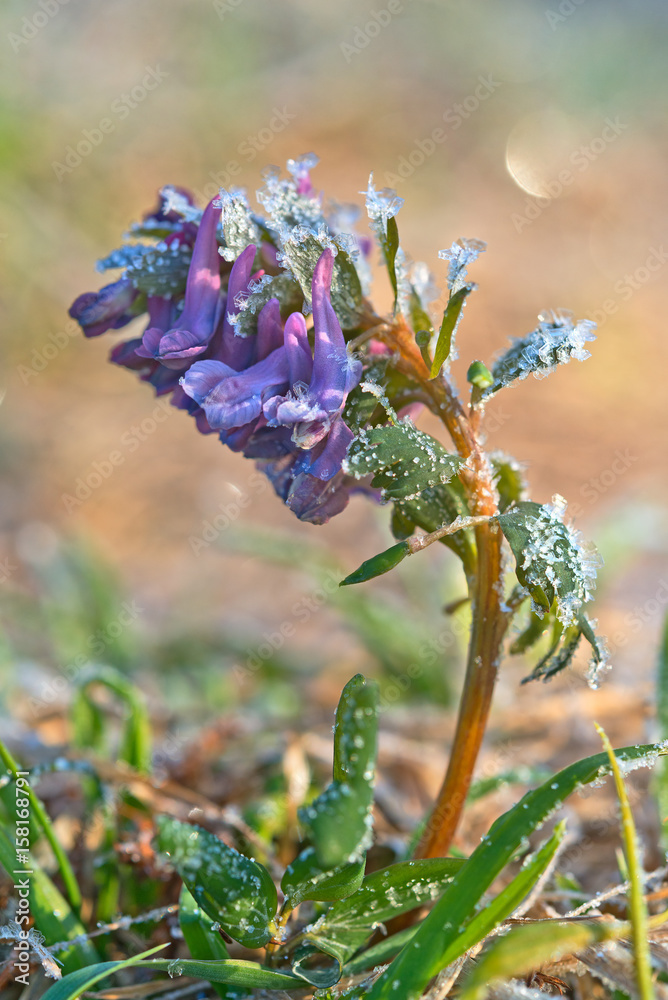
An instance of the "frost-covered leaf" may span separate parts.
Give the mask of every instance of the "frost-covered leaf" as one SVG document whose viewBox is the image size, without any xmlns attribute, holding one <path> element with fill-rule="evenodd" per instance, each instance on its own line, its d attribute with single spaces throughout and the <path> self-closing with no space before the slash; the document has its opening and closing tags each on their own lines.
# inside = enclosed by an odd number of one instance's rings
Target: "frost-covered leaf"
<svg viewBox="0 0 668 1000">
<path fill-rule="evenodd" d="M 263 276 L 258 283 L 252 286 L 249 294 L 242 297 L 236 305 L 234 325 L 236 335 L 243 336 L 249 336 L 255 334 L 257 329 L 257 318 L 262 309 L 271 298 L 277 298 L 280 304 L 283 317 L 287 317 L 289 313 L 301 309 L 303 302 L 303 296 L 299 285 L 289 274 L 283 273 L 272 277 Z"/>
<path fill-rule="evenodd" d="M 395 299 L 395 309 L 399 296 L 400 277 L 397 266 L 397 256 L 400 249 L 398 230 L 395 217 L 404 202 L 393 189 L 388 188 L 376 190 L 373 183 L 373 174 L 370 174 L 368 188 L 366 192 L 366 207 L 372 229 L 376 236 L 382 251 Z M 404 260 L 402 256 L 402 265 Z"/>
<path fill-rule="evenodd" d="M 374 984 L 368 995 L 369 1000 L 388 1000 L 399 995 L 409 998 L 418 997 L 431 978 L 475 943 L 469 929 L 474 920 L 478 920 L 478 928 L 484 937 L 492 928 L 483 926 L 490 908 L 479 909 L 479 902 L 503 869 L 515 855 L 527 838 L 536 832 L 575 789 L 609 774 L 611 769 L 607 754 L 601 753 L 572 764 L 524 796 L 520 801 L 497 820 L 466 863 L 456 875 L 415 934 L 389 967 Z M 668 747 L 660 744 L 622 748 L 614 752 L 624 771 L 641 766 L 653 766 L 659 756 L 668 752 Z M 396 981 L 401 988 L 401 995 L 391 989 Z"/>
<path fill-rule="evenodd" d="M 319 230 L 315 232 L 303 226 L 296 227 L 282 241 L 278 258 L 300 284 L 306 308 L 311 309 L 311 288 L 314 269 L 324 250 L 330 249 L 335 253 L 331 289 L 331 302 L 343 330 L 356 329 L 361 316 L 363 296 L 358 275 L 350 255 L 355 249 L 344 236 L 331 237 L 324 223 Z"/>
<path fill-rule="evenodd" d="M 558 619 L 567 626 L 575 623 L 579 610 L 591 599 L 595 585 L 596 573 L 600 560 L 593 546 L 584 544 L 580 533 L 564 523 L 565 500 L 555 495 L 552 505 L 543 505 L 530 501 L 522 501 L 498 516 L 498 521 L 515 557 L 517 577 L 521 585 L 528 589 L 532 599 L 532 609 L 539 615 L 548 611 L 556 599 Z"/>
<path fill-rule="evenodd" d="M 516 559 L 516 573 L 519 583 L 530 592 L 533 613 L 541 618 L 554 607 L 557 620 L 564 629 L 530 677 L 548 678 L 565 667 L 573 656 L 582 634 L 593 648 L 591 667 L 593 684 L 599 671 L 607 667 L 607 653 L 604 642 L 595 635 L 592 625 L 583 613 L 583 607 L 592 597 L 600 559 L 593 546 L 584 543 L 580 534 L 562 520 L 566 505 L 562 497 L 554 496 L 552 505 L 542 505 L 528 501 L 521 501 L 498 516 L 498 521 Z"/>
<path fill-rule="evenodd" d="M 450 481 L 463 463 L 462 459 L 449 453 L 431 436 L 419 430 L 408 419 L 393 424 L 361 430 L 351 446 L 345 464 L 346 471 L 358 479 L 373 474 L 371 485 L 381 490 L 383 500 L 411 500 L 417 498 L 426 488 Z"/>
<path fill-rule="evenodd" d="M 268 872 L 263 866 L 232 849 L 207 830 L 162 815 L 158 820 L 157 847 L 166 855 L 196 901 L 214 922 L 218 923 L 233 939 L 250 948 L 260 947 L 270 939 L 277 903 L 276 889 Z"/>
<path fill-rule="evenodd" d="M 303 227 L 314 231 L 326 224 L 319 197 L 313 193 L 299 193 L 299 185 L 294 178 L 281 178 L 279 169 L 272 166 L 263 171 L 264 186 L 257 192 L 257 200 L 267 211 L 269 228 L 276 233 L 281 242 L 296 227 Z M 310 162 L 309 167 L 315 166 L 318 158 L 314 157 Z"/>
<path fill-rule="evenodd" d="M 455 333 L 460 320 L 466 299 L 475 286 L 465 284 L 451 295 L 444 313 L 439 333 L 430 374 L 432 379 L 438 376 L 443 366 L 450 356 Z"/>
<path fill-rule="evenodd" d="M 540 379 L 551 373 L 557 365 L 566 363 L 572 359 L 583 361 L 591 356 L 584 344 L 595 339 L 594 332 L 596 324 L 588 320 L 581 320 L 574 324 L 572 314 L 566 311 L 559 311 L 540 314 L 538 327 L 526 336 L 514 340 L 509 350 L 496 361 L 492 368 L 493 384 L 482 392 L 482 397 L 486 398 L 514 381 L 527 378 L 530 373 Z"/>
<path fill-rule="evenodd" d="M 402 406 L 412 399 L 416 386 L 392 364 L 389 356 L 372 357 L 371 362 L 364 367 L 360 383 L 349 393 L 343 413 L 343 418 L 348 427 L 355 433 L 369 424 L 384 423 L 387 419 L 384 403 Z"/>
<path fill-rule="evenodd" d="M 402 541 L 365 561 L 354 572 L 350 574 L 341 582 L 340 587 L 364 582 L 386 573 L 397 566 L 406 556 L 410 555 L 410 547 L 406 542 Z"/>
<path fill-rule="evenodd" d="M 136 288 L 150 296 L 161 296 L 167 298 L 177 297 L 184 293 L 193 249 L 183 244 L 161 242 L 152 247 L 145 248 L 143 252 L 133 257 L 126 267 L 125 276 L 130 279 Z"/>
<path fill-rule="evenodd" d="M 527 485 L 524 475 L 524 466 L 511 456 L 500 452 L 495 452 L 490 455 L 493 471 L 494 482 L 499 494 L 499 508 L 502 513 L 512 504 L 516 504 L 526 499 Z"/>
<path fill-rule="evenodd" d="M 238 188 L 234 188 L 229 191 L 222 188 L 220 194 L 222 227 L 224 242 L 224 246 L 220 251 L 223 258 L 228 261 L 235 261 L 242 251 L 252 244 L 258 246 L 262 238 L 262 233 L 257 220 L 252 212 L 244 191 Z"/>
<path fill-rule="evenodd" d="M 342 693 L 337 710 L 334 734 L 334 761 L 332 782 L 314 801 L 300 810 L 300 819 L 308 830 L 317 860 L 323 871 L 331 871 L 345 864 L 350 864 L 360 859 L 369 847 L 371 838 L 373 787 L 376 752 L 378 702 L 377 685 L 358 674 L 349 681 Z"/>
<path fill-rule="evenodd" d="M 359 890 L 340 902 L 336 903 L 314 923 L 304 930 L 305 941 L 310 945 L 313 953 L 321 952 L 335 958 L 340 965 L 344 964 L 367 942 L 377 929 L 382 927 L 393 918 L 434 901 L 465 862 L 461 859 L 448 858 L 401 862 L 373 873 L 365 878 Z"/>
<path fill-rule="evenodd" d="M 354 862 L 332 870 L 323 870 L 313 847 L 306 847 L 286 869 L 281 884 L 281 888 L 291 908 L 295 907 L 304 900 L 333 901 L 345 898 L 356 891 L 361 884 L 364 875 L 365 861 L 364 857 Z"/>
</svg>

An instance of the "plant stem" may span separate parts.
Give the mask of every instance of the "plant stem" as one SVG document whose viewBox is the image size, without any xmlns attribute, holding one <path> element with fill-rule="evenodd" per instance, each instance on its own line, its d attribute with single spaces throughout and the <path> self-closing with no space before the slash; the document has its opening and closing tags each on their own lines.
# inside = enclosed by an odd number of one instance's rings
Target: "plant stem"
<svg viewBox="0 0 668 1000">
<path fill-rule="evenodd" d="M 460 478 L 467 492 L 471 515 L 476 526 L 477 562 L 475 574 L 469 579 L 473 618 L 467 665 L 456 730 L 447 771 L 433 810 L 415 854 L 417 858 L 446 856 L 458 826 L 486 729 L 497 672 L 501 642 L 508 623 L 508 613 L 503 604 L 503 577 L 501 555 L 502 534 L 493 519 L 498 513 L 497 496 L 490 464 L 480 445 L 478 434 L 479 412 L 473 419 L 467 414 L 450 382 L 443 376 L 432 379 L 411 330 L 400 315 L 384 326 L 379 326 L 379 317 L 368 317 L 376 336 L 398 353 L 397 367 L 416 380 L 431 401 L 431 409 L 442 420 L 466 466 L 460 470 Z"/>
</svg>

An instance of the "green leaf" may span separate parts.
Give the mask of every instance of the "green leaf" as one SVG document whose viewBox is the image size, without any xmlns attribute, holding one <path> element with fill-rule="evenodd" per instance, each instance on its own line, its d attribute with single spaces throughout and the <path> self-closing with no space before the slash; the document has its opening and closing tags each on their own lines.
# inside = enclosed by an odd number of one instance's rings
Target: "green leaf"
<svg viewBox="0 0 668 1000">
<path fill-rule="evenodd" d="M 524 475 L 524 466 L 512 457 L 496 451 L 490 457 L 492 465 L 494 482 L 499 494 L 499 510 L 504 513 L 513 504 L 517 504 L 526 498 L 527 485 Z"/>
<path fill-rule="evenodd" d="M 367 969 L 373 968 L 387 963 L 393 959 L 397 954 L 415 935 L 420 925 L 418 924 L 401 930 L 389 937 L 382 939 L 374 945 L 360 953 L 344 964 L 342 971 L 343 975 L 355 975 Z"/>
<path fill-rule="evenodd" d="M 412 423 L 408 421 L 361 430 L 352 445 L 345 463 L 347 471 L 357 479 L 374 474 L 370 485 L 380 489 L 384 500 L 411 500 L 419 496 L 426 488 L 447 482 L 454 477 L 463 463 L 462 459 L 447 452 L 435 439 L 414 427 Z"/>
<path fill-rule="evenodd" d="M 0 827 L 0 863 L 14 883 L 24 878 L 19 872 L 24 872 L 29 892 L 28 901 L 29 911 L 34 921 L 34 926 L 42 935 L 47 946 L 63 941 L 79 939 L 69 948 L 57 953 L 66 973 L 90 964 L 98 958 L 94 947 L 90 941 L 85 940 L 86 928 L 47 874 L 30 855 L 27 865 L 17 860 L 16 831 Z M 21 916 L 20 910 L 17 919 Z"/>
<path fill-rule="evenodd" d="M 91 734 L 99 732 L 100 721 L 98 708 L 92 700 L 90 688 L 99 684 L 114 694 L 125 704 L 124 722 L 118 754 L 118 759 L 125 762 L 141 774 L 149 774 L 151 769 L 151 726 L 144 695 L 118 671 L 110 667 L 100 667 L 85 673 L 78 683 L 78 689 L 72 710 L 76 746 L 87 747 Z"/>
<path fill-rule="evenodd" d="M 147 957 L 165 948 L 168 944 L 161 944 L 128 959 L 120 961 L 111 961 L 90 965 L 86 968 L 75 971 L 64 977 L 49 988 L 42 996 L 42 1000 L 76 1000 L 98 982 L 114 972 L 140 964 Z M 164 966 L 171 964 L 164 962 Z"/>
<path fill-rule="evenodd" d="M 181 890 L 179 901 L 179 924 L 185 941 L 191 956 L 196 960 L 223 960 L 229 958 L 229 954 L 221 937 L 213 928 L 213 923 L 211 919 L 199 906 L 184 884 Z M 213 987 L 217 994 L 224 1000 L 235 1000 L 244 995 L 224 985 L 213 983 Z"/>
<path fill-rule="evenodd" d="M 553 628 L 555 624 L 554 608 L 549 613 L 541 617 L 534 612 L 530 612 L 529 620 L 523 631 L 518 634 L 509 647 L 509 653 L 512 655 L 520 655 L 528 650 L 538 643 L 548 630 Z"/>
<path fill-rule="evenodd" d="M 371 813 L 376 752 L 378 702 L 377 685 L 358 674 L 349 681 L 342 693 L 337 710 L 334 734 L 333 780 L 318 798 L 300 811 L 300 819 L 309 830 L 317 861 L 325 872 L 359 860 L 368 848 L 371 837 Z"/>
<path fill-rule="evenodd" d="M 664 622 L 663 634 L 659 651 L 657 677 L 657 719 L 659 727 L 659 734 L 662 739 L 668 739 L 668 615 Z M 657 769 L 654 782 L 654 787 L 661 824 L 661 844 L 664 850 L 668 850 L 668 760 L 662 759 Z"/>
<path fill-rule="evenodd" d="M 277 905 L 277 891 L 266 868 L 231 848 L 209 831 L 162 815 L 158 820 L 157 846 L 160 851 L 166 854 L 194 898 L 204 911 L 234 939 L 246 947 L 257 948 L 265 944 L 272 937 L 272 925 Z"/>
<path fill-rule="evenodd" d="M 396 258 L 399 247 L 399 239 L 398 228 L 395 217 L 393 216 L 387 219 L 386 237 L 382 242 L 382 247 L 392 288 L 393 290 L 395 299 L 394 304 L 396 306 L 398 295 L 398 284 L 396 270 Z"/>
<path fill-rule="evenodd" d="M 581 635 L 585 636 L 593 651 L 592 668 L 605 665 L 606 653 L 582 610 L 583 606 L 591 599 L 599 559 L 593 547 L 583 545 L 579 534 L 562 522 L 559 508 L 522 500 L 497 517 L 498 521 L 515 557 L 517 580 L 530 592 L 533 612 L 540 617 L 551 611 L 554 603 L 556 616 L 564 627 L 563 637 L 558 652 L 554 646 L 530 676 L 547 678 L 566 666 L 572 658 Z"/>
<path fill-rule="evenodd" d="M 459 996 L 461 1000 L 483 1000 L 493 986 L 500 982 L 526 974 L 549 962 L 555 962 L 568 955 L 583 951 L 591 945 L 615 937 L 614 926 L 592 922 L 560 924 L 556 921 L 532 924 L 515 928 L 507 935 L 494 941 L 467 979 Z"/>
<path fill-rule="evenodd" d="M 402 541 L 362 563 L 356 570 L 341 581 L 340 586 L 345 586 L 365 582 L 390 571 L 394 568 L 407 556 L 411 554 L 410 547 L 407 542 Z"/>
<path fill-rule="evenodd" d="M 287 867 L 281 882 L 281 888 L 291 909 L 295 907 L 304 900 L 333 901 L 345 898 L 358 890 L 362 882 L 365 866 L 364 858 L 329 871 L 323 871 L 313 847 L 309 846 L 303 850 L 293 862 Z"/>
<path fill-rule="evenodd" d="M 264 989 L 273 990 L 298 989 L 303 990 L 305 986 L 303 979 L 286 972 L 277 972 L 251 961 L 239 960 L 200 961 L 192 960 L 143 960 L 166 945 L 160 945 L 125 961 L 100 963 L 70 974 L 49 988 L 43 995 L 42 1000 L 75 1000 L 96 983 L 115 972 L 134 966 L 149 972 L 168 972 L 172 978 L 183 976 L 205 979 L 213 983 L 223 983 L 248 989 Z"/>
<path fill-rule="evenodd" d="M 436 378 L 439 374 L 450 353 L 454 334 L 460 318 L 467 297 L 472 290 L 472 285 L 465 285 L 451 295 L 445 310 L 439 333 L 430 374 L 431 379 Z"/>
<path fill-rule="evenodd" d="M 402 1000 L 416 1000 L 432 977 L 472 945 L 466 926 L 482 914 L 476 912 L 482 898 L 496 878 L 521 847 L 525 839 L 534 833 L 575 789 L 610 773 L 610 762 L 604 752 L 572 764 L 526 795 L 512 808 L 499 818 L 445 891 L 414 937 L 372 987 L 368 1000 L 389 1000 L 393 995 L 392 986 L 396 982 L 400 983 Z M 617 758 L 626 764 L 626 771 L 634 766 L 653 765 L 659 756 L 668 752 L 662 744 L 623 748 L 615 752 Z"/>
<path fill-rule="evenodd" d="M 634 820 L 621 771 L 608 737 L 600 726 L 596 725 L 596 729 L 601 737 L 605 751 L 609 758 L 620 806 L 622 833 L 626 866 L 628 872 L 629 892 L 629 905 L 636 983 L 641 1000 L 653 1000 L 654 996 L 652 963 L 648 938 L 648 911 L 644 896 L 644 883 L 642 865 Z"/>
<path fill-rule="evenodd" d="M 72 909 L 78 912 L 82 902 L 81 892 L 74 871 L 54 829 L 45 807 L 33 790 L 30 783 L 30 777 L 26 778 L 25 773 L 19 773 L 21 769 L 7 748 L 0 740 L 0 759 L 10 774 L 12 779 L 13 790 L 16 791 L 17 783 L 23 786 L 22 798 L 27 799 L 29 804 L 27 808 L 33 821 L 39 826 L 55 857 Z"/>
<path fill-rule="evenodd" d="M 398 537 L 394 527 L 399 527 L 405 538 L 412 533 L 416 525 L 428 533 L 436 530 L 446 523 L 451 523 L 458 517 L 471 516 L 463 487 L 458 478 L 453 478 L 450 482 L 426 488 L 417 498 L 395 504 L 394 510 L 399 520 L 392 525 L 393 533 Z M 451 549 L 462 561 L 466 573 L 469 577 L 474 573 L 476 558 L 475 536 L 472 529 L 464 529 L 440 539 L 440 543 Z"/>
</svg>

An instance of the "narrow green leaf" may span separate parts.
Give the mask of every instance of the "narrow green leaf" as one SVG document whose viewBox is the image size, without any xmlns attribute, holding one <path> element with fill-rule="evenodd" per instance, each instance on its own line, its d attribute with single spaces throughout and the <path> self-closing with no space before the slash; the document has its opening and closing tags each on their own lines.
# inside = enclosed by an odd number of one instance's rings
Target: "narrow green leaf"
<svg viewBox="0 0 668 1000">
<path fill-rule="evenodd" d="M 310 832 L 317 859 L 323 870 L 329 871 L 361 859 L 369 845 L 371 837 L 371 812 L 376 751 L 378 700 L 378 686 L 358 674 L 350 680 L 343 690 L 337 710 L 334 737 L 333 780 L 318 798 L 300 811 L 300 818 Z"/>
<path fill-rule="evenodd" d="M 499 508 L 502 513 L 506 511 L 511 504 L 516 504 L 524 500 L 527 492 L 527 485 L 524 473 L 524 466 L 511 456 L 500 452 L 495 452 L 490 457 L 493 470 L 494 482 L 499 494 Z"/>
<path fill-rule="evenodd" d="M 356 570 L 341 581 L 340 586 L 345 586 L 364 582 L 388 572 L 397 566 L 406 556 L 410 555 L 410 548 L 407 542 L 402 541 L 371 558 L 363 562 Z"/>
<path fill-rule="evenodd" d="M 665 620 L 662 638 L 659 653 L 657 675 L 657 719 L 659 727 L 659 734 L 662 739 L 668 739 L 668 615 Z M 668 760 L 662 759 L 656 773 L 654 786 L 661 824 L 661 843 L 664 850 L 668 850 Z"/>
<path fill-rule="evenodd" d="M 241 960 L 200 961 L 190 960 L 144 960 L 148 956 L 165 947 L 160 945 L 125 961 L 100 963 L 68 975 L 48 989 L 40 1000 L 76 1000 L 93 985 L 113 973 L 134 966 L 149 972 L 168 972 L 171 977 L 187 976 L 243 988 L 277 990 L 293 989 L 304 990 L 305 980 L 286 972 L 277 972 L 251 961 Z"/>
<path fill-rule="evenodd" d="M 445 310 L 438 337 L 430 374 L 431 379 L 436 378 L 439 374 L 450 353 L 454 333 L 459 320 L 467 297 L 473 288 L 469 285 L 465 285 L 451 295 Z"/>
<path fill-rule="evenodd" d="M 166 854 L 196 901 L 214 922 L 218 922 L 233 939 L 250 948 L 256 948 L 266 944 L 272 935 L 272 925 L 277 905 L 277 892 L 271 877 L 265 868 L 231 848 L 209 831 L 162 815 L 158 820 L 157 848 Z"/>
<path fill-rule="evenodd" d="M 494 880 L 519 849 L 525 839 L 536 831 L 575 789 L 611 772 L 607 754 L 602 753 L 574 763 L 525 796 L 511 809 L 499 818 L 445 891 L 419 929 L 410 945 L 405 947 L 383 975 L 376 981 L 369 994 L 369 1000 L 389 1000 L 393 996 L 392 985 L 396 980 L 401 984 L 402 1000 L 415 1000 L 427 984 L 443 967 L 462 953 L 459 938 L 464 948 L 471 947 L 461 930 L 474 918 L 477 905 Z M 652 765 L 660 755 L 666 754 L 668 750 L 663 744 L 627 747 L 616 752 L 617 758 L 625 763 L 627 768 Z"/>
<path fill-rule="evenodd" d="M 31 816 L 41 829 L 52 851 L 57 863 L 70 904 L 73 910 L 78 912 L 82 902 L 81 892 L 75 875 L 66 853 L 60 843 L 44 806 L 31 787 L 29 778 L 19 774 L 20 768 L 7 748 L 0 740 L 0 759 L 10 773 L 14 785 L 18 782 L 23 786 L 23 797 L 28 799 Z"/>
<path fill-rule="evenodd" d="M 124 703 L 127 708 L 118 757 L 140 773 L 146 774 L 151 772 L 151 730 L 148 712 L 143 694 L 118 671 L 110 667 L 100 667 L 82 676 L 77 697 L 72 714 L 75 724 L 75 738 L 78 745 L 87 746 L 86 739 L 90 738 L 91 727 L 99 728 L 99 722 L 95 721 L 95 714 L 99 711 L 91 700 L 90 688 L 96 685 L 101 685 L 114 694 Z"/>
<path fill-rule="evenodd" d="M 495 941 L 468 978 L 460 995 L 460 1000 L 484 1000 L 492 986 L 509 979 L 521 976 L 538 968 L 545 963 L 558 961 L 562 957 L 583 951 L 591 945 L 614 936 L 614 932 L 609 926 L 595 923 L 560 924 L 556 921 L 519 926 L 506 936 Z"/>
<path fill-rule="evenodd" d="M 394 307 L 396 308 L 398 293 L 398 284 L 396 272 L 396 258 L 399 247 L 399 240 L 398 227 L 396 222 L 396 218 L 393 216 L 387 219 L 387 233 L 386 238 L 383 243 L 383 249 L 391 285 L 394 292 Z"/>
<path fill-rule="evenodd" d="M 366 970 L 385 964 L 393 959 L 397 954 L 415 935 L 420 925 L 418 924 L 404 929 L 389 937 L 382 939 L 374 945 L 354 957 L 343 965 L 342 975 L 355 975 Z"/>
<path fill-rule="evenodd" d="M 315 849 L 310 846 L 303 850 L 295 860 L 287 867 L 281 882 L 281 888 L 291 909 L 295 907 L 304 900 L 333 901 L 344 899 L 359 889 L 364 876 L 365 862 L 364 858 L 331 871 L 323 871 L 317 859 Z"/>
<path fill-rule="evenodd" d="M 0 863 L 15 884 L 20 880 L 26 882 L 28 887 L 28 907 L 36 928 L 43 936 L 46 946 L 64 941 L 85 938 L 86 930 L 80 919 L 43 869 L 30 856 L 27 865 L 19 862 L 16 856 L 15 834 L 0 826 Z M 57 955 L 63 966 L 64 971 L 69 972 L 95 962 L 98 956 L 92 943 L 86 940 L 81 940 Z M 20 920 L 22 916 L 20 904 L 16 919 Z"/>
<path fill-rule="evenodd" d="M 185 941 L 192 958 L 196 960 L 224 960 L 229 958 L 229 954 L 221 937 L 213 928 L 213 923 L 211 919 L 198 904 L 185 885 L 183 884 L 179 899 L 179 924 Z M 217 994 L 224 1000 L 236 1000 L 244 995 L 222 984 L 214 983 L 212 985 Z"/>
<path fill-rule="evenodd" d="M 652 966 L 648 937 L 648 912 L 644 897 L 644 886 L 639 848 L 634 820 L 621 771 L 608 737 L 600 726 L 595 726 L 602 740 L 605 751 L 609 758 L 618 798 L 620 803 L 622 831 L 626 864 L 628 872 L 630 913 L 633 949 L 635 960 L 635 974 L 640 1000 L 654 1000 L 654 992 Z"/>
</svg>

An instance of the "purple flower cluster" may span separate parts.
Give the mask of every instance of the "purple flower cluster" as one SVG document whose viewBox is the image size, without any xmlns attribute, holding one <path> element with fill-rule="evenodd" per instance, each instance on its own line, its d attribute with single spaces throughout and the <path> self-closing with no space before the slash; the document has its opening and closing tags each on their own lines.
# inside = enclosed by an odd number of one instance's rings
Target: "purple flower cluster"
<svg viewBox="0 0 668 1000">
<path fill-rule="evenodd" d="M 279 270 L 275 246 L 261 241 L 247 243 L 229 266 L 218 251 L 222 203 L 214 198 L 205 209 L 197 227 L 189 217 L 177 223 L 165 200 L 158 211 L 144 219 L 163 235 L 161 250 L 169 260 L 183 250 L 192 253 L 182 300 L 178 295 L 146 293 L 128 275 L 94 293 L 80 295 L 69 310 L 89 338 L 120 328 L 146 311 L 150 320 L 142 336 L 115 345 L 110 361 L 137 372 L 160 395 L 172 393 L 172 405 L 191 413 L 201 433 L 218 433 L 221 441 L 233 450 L 257 461 L 282 499 L 299 518 L 320 525 L 346 506 L 354 481 L 340 468 L 354 436 L 341 415 L 349 392 L 359 383 L 363 365 L 350 354 L 330 296 L 336 247 L 322 247 L 312 271 L 311 292 L 313 328 L 310 332 L 303 312 L 291 311 L 284 322 L 279 297 L 269 298 L 257 312 L 251 333 L 238 330 L 238 318 L 245 301 Z M 319 203 L 305 169 L 300 170 L 294 186 L 295 197 Z M 192 207 L 192 202 L 180 192 L 183 202 Z"/>
</svg>

